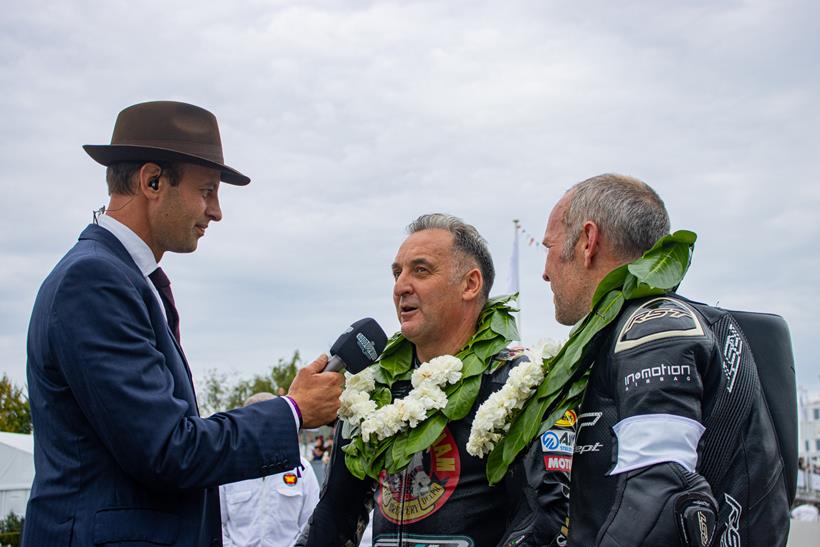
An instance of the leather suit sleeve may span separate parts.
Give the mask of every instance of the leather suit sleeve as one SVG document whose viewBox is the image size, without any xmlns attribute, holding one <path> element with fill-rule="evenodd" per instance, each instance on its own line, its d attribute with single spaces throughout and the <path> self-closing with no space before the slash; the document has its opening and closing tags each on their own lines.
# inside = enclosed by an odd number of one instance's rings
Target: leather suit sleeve
<svg viewBox="0 0 820 547">
<path fill-rule="evenodd" d="M 702 425 L 703 396 L 707 365 L 713 357 L 714 345 L 712 337 L 694 311 L 675 309 L 677 313 L 645 320 L 637 336 L 630 329 L 636 322 L 628 321 L 622 326 L 609 356 L 610 379 L 620 420 L 614 427 L 617 448 L 614 465 L 607 474 L 622 477 L 615 503 L 599 536 L 601 546 L 624 547 L 632 545 L 680 545 L 674 507 L 679 495 L 696 494 L 714 504 L 709 485 L 696 471 L 698 458 L 697 447 L 704 429 Z"/>
<path fill-rule="evenodd" d="M 603 547 L 652 546 L 673 546 L 681 544 L 675 517 L 675 505 L 680 496 L 698 494 L 715 504 L 708 484 L 703 477 L 694 472 L 687 471 L 677 463 L 663 463 L 629 472 L 617 507 L 613 512 L 608 525 L 599 545 Z"/>
<path fill-rule="evenodd" d="M 341 449 L 350 442 L 342 437 L 342 423 L 338 422 L 336 430 L 333 450 L 319 502 L 294 547 L 345 547 L 358 545 L 369 520 L 369 514 L 373 506 L 375 483 L 370 477 L 360 481 L 348 471 L 344 461 L 344 454 Z"/>
<path fill-rule="evenodd" d="M 541 436 L 533 441 L 525 454 L 513 465 L 505 478 L 504 483 L 508 499 L 518 501 L 514 504 L 509 520 L 510 524 L 504 539 L 498 544 L 505 546 L 561 546 L 566 545 L 569 505 L 569 491 L 570 475 L 569 471 L 552 470 L 548 468 L 555 465 L 550 458 L 555 458 L 571 466 L 571 456 L 554 455 L 543 451 Z M 554 429 L 570 433 L 574 437 L 574 426 Z"/>
</svg>

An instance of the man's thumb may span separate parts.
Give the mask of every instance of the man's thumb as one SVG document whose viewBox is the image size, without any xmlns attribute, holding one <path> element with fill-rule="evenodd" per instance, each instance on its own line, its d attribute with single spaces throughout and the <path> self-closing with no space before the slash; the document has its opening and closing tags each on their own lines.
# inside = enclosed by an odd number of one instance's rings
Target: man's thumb
<svg viewBox="0 0 820 547">
<path fill-rule="evenodd" d="M 305 367 L 309 372 L 316 373 L 320 372 L 324 369 L 327 364 L 328 360 L 328 356 L 326 354 L 322 354 L 315 360 Z"/>
</svg>

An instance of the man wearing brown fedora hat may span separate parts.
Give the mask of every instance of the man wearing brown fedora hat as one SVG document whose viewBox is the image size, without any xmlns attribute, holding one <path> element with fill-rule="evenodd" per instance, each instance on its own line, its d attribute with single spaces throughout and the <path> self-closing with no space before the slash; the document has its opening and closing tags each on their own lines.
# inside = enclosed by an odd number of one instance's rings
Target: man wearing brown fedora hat
<svg viewBox="0 0 820 547">
<path fill-rule="evenodd" d="M 217 485 L 278 473 L 299 466 L 298 427 L 315 427 L 335 419 L 342 380 L 340 373 L 322 372 L 327 360 L 324 355 L 300 371 L 286 396 L 206 418 L 199 417 L 190 370 L 180 344 L 179 318 L 168 279 L 158 264 L 165 252 L 193 252 L 210 222 L 222 219 L 218 196 L 220 182 L 246 186 L 251 179 L 224 164 L 217 120 L 209 111 L 184 103 L 164 101 L 136 104 L 119 113 L 110 145 L 84 146 L 91 158 L 106 166 L 110 203 L 44 281 L 34 305 L 28 336 L 28 384 L 35 435 L 35 477 L 25 519 L 24 546 L 90 545 L 103 544 L 200 546 L 222 544 Z"/>
</svg>

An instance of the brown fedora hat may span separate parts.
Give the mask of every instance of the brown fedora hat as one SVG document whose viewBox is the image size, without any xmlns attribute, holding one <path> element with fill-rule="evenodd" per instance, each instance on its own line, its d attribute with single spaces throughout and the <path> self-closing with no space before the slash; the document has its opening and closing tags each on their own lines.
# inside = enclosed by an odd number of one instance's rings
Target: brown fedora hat
<svg viewBox="0 0 820 547">
<path fill-rule="evenodd" d="M 247 185 L 251 179 L 225 164 L 217 120 L 211 112 L 193 105 L 174 101 L 155 101 L 133 105 L 122 110 L 117 117 L 110 145 L 83 145 L 84 150 L 96 161 L 105 166 L 124 161 L 179 161 L 193 163 L 221 171 L 221 181 L 236 185 Z"/>
</svg>

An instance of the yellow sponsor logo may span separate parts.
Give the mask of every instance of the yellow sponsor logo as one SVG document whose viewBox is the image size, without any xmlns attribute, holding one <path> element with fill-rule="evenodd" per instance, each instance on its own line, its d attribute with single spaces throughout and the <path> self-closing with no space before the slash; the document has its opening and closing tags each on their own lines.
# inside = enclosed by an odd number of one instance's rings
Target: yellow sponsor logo
<svg viewBox="0 0 820 547">
<path fill-rule="evenodd" d="M 555 425 L 561 427 L 571 427 L 575 425 L 577 421 L 577 416 L 574 410 L 567 410 L 564 415 L 564 417 L 556 421 Z"/>
</svg>

